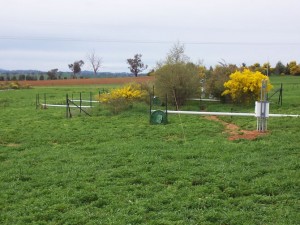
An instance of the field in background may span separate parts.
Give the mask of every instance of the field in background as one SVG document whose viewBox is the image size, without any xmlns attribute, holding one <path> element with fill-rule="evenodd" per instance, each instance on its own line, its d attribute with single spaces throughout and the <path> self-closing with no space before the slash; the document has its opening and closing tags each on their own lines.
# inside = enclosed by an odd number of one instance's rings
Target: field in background
<svg viewBox="0 0 300 225">
<path fill-rule="evenodd" d="M 148 107 L 145 103 L 135 104 L 132 109 L 117 115 L 113 115 L 101 105 L 92 110 L 93 118 L 76 113 L 72 119 L 65 119 L 65 108 L 49 108 L 45 110 L 35 108 L 35 97 L 37 93 L 47 93 L 48 101 L 63 102 L 67 93 L 76 95 L 80 92 L 87 93 L 92 92 L 96 94 L 100 89 L 114 87 L 110 85 L 81 85 L 83 86 L 35 87 L 33 89 L 0 91 L 0 224 L 7 224 L 238 224 L 296 224 L 300 221 L 299 210 L 299 182 L 300 118 L 269 118 L 268 134 L 253 141 L 243 140 L 230 141 L 222 123 L 208 120 L 204 117 L 183 115 L 169 115 L 169 125 L 150 125 Z M 283 81 L 283 107 L 276 105 L 276 95 L 271 99 L 271 113 L 283 113 L 300 114 L 300 77 L 273 77 L 272 82 L 276 89 Z M 205 103 L 206 111 L 240 111 L 253 112 L 253 106 L 246 107 L 211 103 Z M 243 129 L 252 130 L 256 128 L 255 118 L 220 117 L 221 119 L 237 124 Z M 190 110 L 199 110 L 199 103 L 193 101 L 183 109 Z"/>
<path fill-rule="evenodd" d="M 56 86 L 77 85 L 85 85 L 114 84 L 121 84 L 133 82 L 145 82 L 153 80 L 154 77 L 148 76 L 143 76 L 139 77 L 127 77 L 107 78 L 99 78 L 79 79 L 72 79 L 52 80 L 46 80 L 26 81 L 19 81 L 17 82 L 23 85 L 38 86 Z"/>
</svg>

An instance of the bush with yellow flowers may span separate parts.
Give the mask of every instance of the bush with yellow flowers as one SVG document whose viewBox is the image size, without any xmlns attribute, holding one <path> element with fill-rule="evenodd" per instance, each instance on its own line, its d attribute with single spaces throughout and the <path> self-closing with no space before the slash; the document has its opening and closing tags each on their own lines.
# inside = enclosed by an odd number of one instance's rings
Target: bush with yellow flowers
<svg viewBox="0 0 300 225">
<path fill-rule="evenodd" d="M 106 104 L 113 113 L 118 113 L 131 107 L 132 107 L 133 102 L 142 100 L 146 95 L 146 92 L 141 89 L 141 85 L 140 84 L 132 83 L 133 84 L 128 84 L 120 88 L 115 89 L 108 93 L 101 94 L 98 98 L 98 100 L 102 103 Z"/>
<path fill-rule="evenodd" d="M 5 89 L 28 89 L 32 87 L 28 84 L 24 84 L 22 86 L 19 82 L 15 81 L 9 81 L 11 82 L 5 81 L 7 82 L 0 82 L 0 90 Z"/>
<path fill-rule="evenodd" d="M 244 69 L 243 71 L 237 71 L 233 73 L 229 76 L 231 78 L 226 82 L 224 84 L 225 90 L 222 94 L 223 96 L 225 95 L 229 95 L 233 101 L 233 102 L 237 103 L 241 103 L 248 104 L 253 102 L 259 99 L 261 91 L 262 84 L 262 80 L 267 80 L 267 91 L 271 90 L 272 89 L 272 85 L 270 84 L 269 77 L 264 75 L 260 72 L 256 71 L 257 72 L 253 72 L 248 69 Z"/>
</svg>

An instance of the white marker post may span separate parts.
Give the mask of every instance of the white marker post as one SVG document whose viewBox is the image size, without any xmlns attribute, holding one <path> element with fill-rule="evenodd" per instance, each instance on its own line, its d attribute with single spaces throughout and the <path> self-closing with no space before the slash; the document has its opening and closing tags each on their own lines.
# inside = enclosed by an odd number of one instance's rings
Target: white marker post
<svg viewBox="0 0 300 225">
<path fill-rule="evenodd" d="M 267 80 L 262 80 L 261 96 L 261 100 L 260 101 L 256 101 L 255 106 L 255 115 L 257 118 L 257 130 L 260 132 L 265 132 L 267 129 L 267 119 L 269 116 L 269 102 L 267 102 Z"/>
</svg>

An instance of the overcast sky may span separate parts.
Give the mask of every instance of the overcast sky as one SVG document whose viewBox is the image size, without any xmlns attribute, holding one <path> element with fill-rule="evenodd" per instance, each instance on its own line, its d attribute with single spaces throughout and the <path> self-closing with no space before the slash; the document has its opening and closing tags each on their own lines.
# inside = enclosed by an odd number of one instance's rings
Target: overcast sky
<svg viewBox="0 0 300 225">
<path fill-rule="evenodd" d="M 141 53 L 143 62 L 148 64 L 150 69 L 154 67 L 156 62 L 164 58 L 172 46 L 178 41 L 185 44 L 186 54 L 195 62 L 202 60 L 206 66 L 215 65 L 223 59 L 227 62 L 239 65 L 244 62 L 248 64 L 269 62 L 274 66 L 280 59 L 284 64 L 294 59 L 300 64 L 300 0 L 295 0 L 0 0 L 1 5 L 0 22 L 0 69 L 36 69 L 46 71 L 57 67 L 60 71 L 68 71 L 68 64 L 81 59 L 85 61 L 84 70 L 92 70 L 85 55 L 93 51 L 104 60 L 101 71 L 120 72 L 128 72 L 126 60 L 137 53 Z"/>
</svg>

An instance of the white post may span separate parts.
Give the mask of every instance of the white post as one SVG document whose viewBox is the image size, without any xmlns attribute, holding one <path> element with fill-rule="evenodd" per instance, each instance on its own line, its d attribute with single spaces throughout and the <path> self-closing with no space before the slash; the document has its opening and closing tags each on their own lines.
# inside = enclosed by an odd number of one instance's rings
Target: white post
<svg viewBox="0 0 300 225">
<path fill-rule="evenodd" d="M 267 118 L 269 115 L 269 103 L 268 103 L 266 98 L 267 94 L 267 80 L 262 80 L 261 96 L 261 100 L 258 102 L 256 102 L 255 112 L 257 119 L 257 130 L 260 132 L 265 132 L 267 129 Z"/>
</svg>

